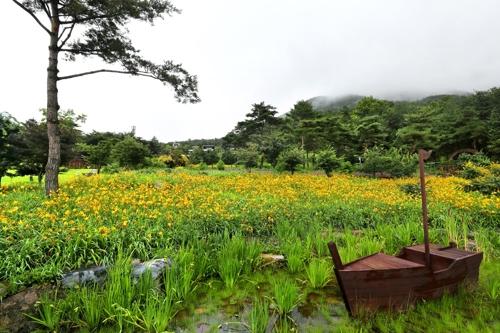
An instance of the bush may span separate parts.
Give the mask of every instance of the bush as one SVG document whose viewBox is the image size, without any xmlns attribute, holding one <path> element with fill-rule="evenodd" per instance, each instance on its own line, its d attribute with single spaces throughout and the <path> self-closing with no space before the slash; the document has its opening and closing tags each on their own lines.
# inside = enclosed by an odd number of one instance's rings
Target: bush
<svg viewBox="0 0 500 333">
<path fill-rule="evenodd" d="M 104 174 L 113 174 L 118 173 L 124 169 L 121 168 L 118 163 L 113 163 L 103 167 L 101 171 Z"/>
<path fill-rule="evenodd" d="M 387 152 L 381 148 L 375 147 L 367 151 L 365 158 L 365 163 L 360 167 L 360 171 L 374 175 L 380 172 L 384 172 L 389 174 L 393 177 L 400 177 L 412 175 L 417 170 L 418 160 L 418 155 L 416 154 L 411 155 L 402 153 L 400 149 L 392 148 Z"/>
<path fill-rule="evenodd" d="M 331 150 L 327 150 L 319 153 L 317 157 L 317 167 L 321 169 L 325 172 L 328 177 L 331 177 L 334 170 L 339 169 L 342 163 L 343 159 L 337 157 L 335 151 Z"/>
<path fill-rule="evenodd" d="M 237 156 L 234 152 L 227 150 L 222 154 L 221 158 L 225 165 L 232 165 L 236 163 L 237 161 Z"/>
<path fill-rule="evenodd" d="M 348 174 L 349 174 L 353 173 L 355 168 L 351 163 L 352 162 L 347 161 L 343 161 L 337 171 L 341 173 Z"/>
<path fill-rule="evenodd" d="M 201 170 L 206 170 L 208 167 L 206 163 L 205 162 L 201 162 L 200 164 L 199 162 L 198 169 L 198 170 L 203 171 Z"/>
<path fill-rule="evenodd" d="M 298 149 L 299 148 L 295 148 L 283 152 L 280 156 L 278 163 L 278 165 L 282 161 L 284 170 L 289 171 L 290 171 L 292 175 L 293 175 L 296 170 L 297 172 L 297 166 L 304 163 L 304 155 L 303 151 Z"/>
<path fill-rule="evenodd" d="M 488 167 L 476 165 L 470 161 L 464 164 L 462 174 L 461 172 L 461 177 L 472 181 L 468 184 L 464 185 L 464 191 L 477 191 L 483 194 L 488 195 L 494 194 L 495 195 L 500 195 L 500 165 L 496 164 L 492 164 Z"/>
<path fill-rule="evenodd" d="M 462 164 L 469 162 L 471 162 L 476 165 L 479 166 L 487 167 L 491 164 L 491 160 L 481 151 L 480 151 L 475 154 L 460 154 L 458 158 L 458 161 Z"/>
<path fill-rule="evenodd" d="M 219 160 L 216 165 L 218 171 L 219 170 L 224 171 L 225 169 L 225 165 L 223 161 L 221 160 Z"/>
<path fill-rule="evenodd" d="M 150 158 L 146 157 L 144 165 L 149 168 L 152 168 L 161 169 L 166 167 L 166 164 L 159 158 L 162 156 L 158 157 Z"/>
</svg>

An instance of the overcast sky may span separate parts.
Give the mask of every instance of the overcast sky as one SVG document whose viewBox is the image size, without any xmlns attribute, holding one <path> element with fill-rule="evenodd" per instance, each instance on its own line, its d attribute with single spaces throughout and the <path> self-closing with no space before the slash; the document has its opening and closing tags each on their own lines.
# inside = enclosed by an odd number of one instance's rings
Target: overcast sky
<svg viewBox="0 0 500 333">
<path fill-rule="evenodd" d="M 88 118 L 83 130 L 126 132 L 136 125 L 136 134 L 146 139 L 156 136 L 161 142 L 207 138 L 219 138 L 225 135 L 250 112 L 252 104 L 263 102 L 275 106 L 280 115 L 289 111 L 297 101 L 321 95 L 337 97 L 348 94 L 372 95 L 381 98 L 403 93 L 436 94 L 457 91 L 471 92 L 500 86 L 500 45 L 498 38 L 500 31 L 500 0 L 368 0 L 364 1 L 346 0 L 211 0 L 172 0 L 182 13 L 158 22 L 153 26 L 137 22 L 130 25 L 130 37 L 143 56 L 153 61 L 173 60 L 198 77 L 202 102 L 194 105 L 179 104 L 175 102 L 172 89 L 155 80 L 119 74 L 102 73 L 59 82 L 59 103 L 62 109 L 72 109 Z M 37 110 L 46 106 L 46 70 L 48 63 L 48 36 L 31 17 L 10 0 L 0 0 L 1 59 L 0 64 L 0 111 L 7 111 L 21 121 L 42 116 Z M 98 60 L 85 60 L 74 63 L 60 62 L 60 76 L 110 67 Z"/>
</svg>

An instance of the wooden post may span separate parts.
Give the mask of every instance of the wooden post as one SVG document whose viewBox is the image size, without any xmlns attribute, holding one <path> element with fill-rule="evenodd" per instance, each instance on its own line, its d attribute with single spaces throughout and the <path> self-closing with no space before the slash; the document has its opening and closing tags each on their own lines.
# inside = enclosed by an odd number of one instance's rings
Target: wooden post
<svg viewBox="0 0 500 333">
<path fill-rule="evenodd" d="M 423 220 L 424 234 L 425 258 L 426 265 L 429 269 L 431 268 L 430 255 L 430 250 L 428 230 L 428 221 L 426 199 L 425 172 L 424 171 L 424 160 L 430 157 L 431 151 L 427 152 L 420 148 L 418 152 L 419 156 L 420 179 L 421 187 L 422 209 Z"/>
<path fill-rule="evenodd" d="M 339 254 L 336 246 L 335 242 L 329 242 L 328 245 L 329 250 L 332 257 L 333 262 L 335 267 L 337 270 L 342 269 L 343 269 L 343 265 Z"/>
</svg>

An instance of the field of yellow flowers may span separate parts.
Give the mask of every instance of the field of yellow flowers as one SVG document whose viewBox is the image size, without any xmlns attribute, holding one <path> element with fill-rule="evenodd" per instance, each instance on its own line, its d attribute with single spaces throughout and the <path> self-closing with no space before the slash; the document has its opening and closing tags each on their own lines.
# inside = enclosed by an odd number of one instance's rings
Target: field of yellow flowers
<svg viewBox="0 0 500 333">
<path fill-rule="evenodd" d="M 394 180 L 382 179 L 370 179 L 338 174 L 328 178 L 323 175 L 301 174 L 289 175 L 225 172 L 202 173 L 190 171 L 176 170 L 149 174 L 126 172 L 115 175 L 99 175 L 91 177 L 75 177 L 62 185 L 58 194 L 47 199 L 37 186 L 5 186 L 1 188 L 0 223 L 0 281 L 13 279 L 27 283 L 53 279 L 63 271 L 93 264 L 102 264 L 112 259 L 117 247 L 133 249 L 137 258 L 144 259 L 167 256 L 182 244 L 205 239 L 225 230 L 263 239 L 275 237 L 277 225 L 284 222 L 307 229 L 372 229 L 379 225 L 397 225 L 408 221 L 418 223 L 421 219 L 421 205 L 416 178 Z M 491 230 L 498 226 L 500 218 L 500 197 L 462 191 L 465 180 L 452 177 L 446 178 L 430 177 L 427 182 L 430 228 L 446 230 L 450 217 L 460 225 L 463 231 Z"/>
</svg>

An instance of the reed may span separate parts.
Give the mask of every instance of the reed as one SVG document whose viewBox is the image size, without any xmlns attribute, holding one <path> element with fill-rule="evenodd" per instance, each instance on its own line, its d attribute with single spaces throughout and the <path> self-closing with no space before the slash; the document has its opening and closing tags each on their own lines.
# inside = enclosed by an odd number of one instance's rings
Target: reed
<svg viewBox="0 0 500 333">
<path fill-rule="evenodd" d="M 265 333 L 269 324 L 270 319 L 269 308 L 269 303 L 267 299 L 262 299 L 254 298 L 252 304 L 251 309 L 247 312 L 246 317 L 246 326 L 250 329 L 251 333 Z"/>
<path fill-rule="evenodd" d="M 38 324 L 48 328 L 48 330 L 52 332 L 57 332 L 60 328 L 61 317 L 61 313 L 58 308 L 59 302 L 57 298 L 57 289 L 51 298 L 50 291 L 45 291 L 40 297 L 40 301 L 38 304 L 38 312 L 41 318 L 39 318 L 26 314 L 24 315 L 28 317 Z"/>
<path fill-rule="evenodd" d="M 294 307 L 299 303 L 301 295 L 299 295 L 299 289 L 295 281 L 289 278 L 285 278 L 281 280 L 274 280 L 274 296 L 273 300 L 275 304 L 277 310 L 281 317 L 291 312 Z"/>
<path fill-rule="evenodd" d="M 306 274 L 308 281 L 312 288 L 316 289 L 320 289 L 324 287 L 327 283 L 331 281 L 331 277 L 333 269 L 331 262 L 315 258 L 310 261 L 308 266 L 306 268 Z"/>
<path fill-rule="evenodd" d="M 103 315 L 104 317 L 103 308 L 101 305 L 101 296 L 98 287 L 99 286 L 83 287 L 79 293 L 79 300 L 82 306 L 81 312 L 82 320 L 85 324 L 87 326 L 92 329 L 96 329 L 100 326 Z"/>
<path fill-rule="evenodd" d="M 289 269 L 291 273 L 296 273 L 301 272 L 304 268 L 304 263 L 307 257 L 307 248 L 305 248 L 299 238 L 295 238 L 290 241 L 284 245 L 284 253 L 286 257 L 288 269 Z"/>
<path fill-rule="evenodd" d="M 177 301 L 185 300 L 188 295 L 194 290 L 196 286 L 194 282 L 195 272 L 193 261 L 193 252 L 182 247 L 177 255 L 174 259 L 171 269 L 167 268 L 164 273 L 164 278 L 165 292 L 170 295 Z"/>
<path fill-rule="evenodd" d="M 165 332 L 170 324 L 175 314 L 173 307 L 173 303 L 169 296 L 170 295 L 161 295 L 157 294 L 153 295 L 150 294 L 146 299 L 143 310 L 139 310 L 139 318 L 141 322 L 144 329 L 148 332 Z"/>
</svg>

